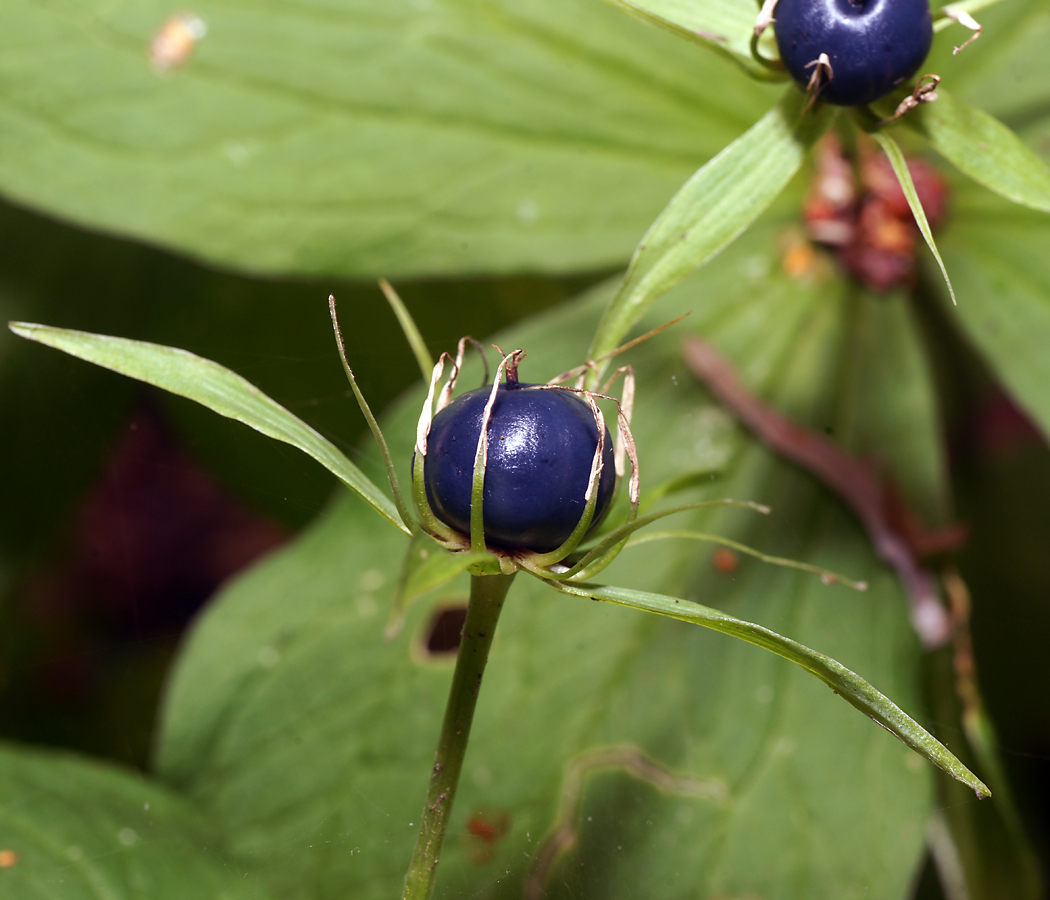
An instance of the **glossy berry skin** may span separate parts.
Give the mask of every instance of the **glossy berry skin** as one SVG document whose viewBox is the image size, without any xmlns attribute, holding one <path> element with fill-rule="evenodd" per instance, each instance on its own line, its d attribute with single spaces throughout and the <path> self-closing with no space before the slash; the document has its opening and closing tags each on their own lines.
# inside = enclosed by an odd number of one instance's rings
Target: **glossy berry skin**
<svg viewBox="0 0 1050 900">
<path fill-rule="evenodd" d="M 932 20 L 928 0 L 779 0 L 775 13 L 775 32 L 781 58 L 793 78 L 805 89 L 813 73 L 813 67 L 805 68 L 826 52 L 834 77 L 819 94 L 821 100 L 840 106 L 856 106 L 873 102 L 916 74 L 929 53 L 933 37 Z"/>
<path fill-rule="evenodd" d="M 582 517 L 593 458 L 599 433 L 590 406 L 572 394 L 561 390 L 526 390 L 531 384 L 500 384 L 489 424 L 489 438 L 483 506 L 486 543 L 503 549 L 545 552 L 556 549 L 568 538 Z M 473 468 L 482 417 L 491 389 L 486 387 L 461 395 L 433 418 L 423 470 L 427 499 L 436 517 L 462 534 L 469 534 Z M 613 440 L 606 428 L 601 475 L 592 526 L 600 521 L 609 505 L 615 484 Z"/>
</svg>

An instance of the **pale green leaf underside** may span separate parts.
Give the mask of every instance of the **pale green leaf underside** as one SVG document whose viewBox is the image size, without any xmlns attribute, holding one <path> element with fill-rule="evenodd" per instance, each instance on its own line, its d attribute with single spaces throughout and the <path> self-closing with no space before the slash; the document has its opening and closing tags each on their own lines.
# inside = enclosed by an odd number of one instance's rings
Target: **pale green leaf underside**
<svg viewBox="0 0 1050 900">
<path fill-rule="evenodd" d="M 956 99 L 944 90 L 939 89 L 937 102 L 922 105 L 903 120 L 926 138 L 937 151 L 961 171 L 982 185 L 1012 201 L 1045 212 L 1050 212 L 1050 170 L 1012 131 L 986 112 Z"/>
<path fill-rule="evenodd" d="M 392 502 L 334 445 L 239 375 L 214 362 L 185 351 L 149 343 L 28 323 L 10 323 L 11 330 L 19 335 L 197 402 L 226 417 L 239 421 L 268 436 L 292 445 L 313 457 L 397 528 L 408 534 Z"/>
<path fill-rule="evenodd" d="M 759 625 L 743 621 L 716 610 L 663 595 L 606 586 L 562 583 L 553 585 L 562 592 L 607 602 L 701 625 L 759 646 L 798 665 L 831 687 L 833 691 L 927 759 L 975 791 L 979 797 L 990 797 L 989 789 L 936 739 L 869 683 L 833 659 Z"/>
<path fill-rule="evenodd" d="M 373 277 L 409 274 L 522 270 L 567 271 L 623 264 L 643 230 L 688 174 L 746 128 L 768 103 L 764 91 L 731 64 L 594 0 L 403 0 L 290 3 L 244 0 L 190 4 L 209 29 L 184 64 L 161 75 L 151 69 L 148 44 L 181 4 L 160 0 L 41 3 L 32 0 L 6 0 L 0 7 L 0 192 L 19 203 L 223 264 L 268 273 Z"/>
<path fill-rule="evenodd" d="M 16 863 L 0 870 L 0 896 L 14 900 L 244 900 L 264 900 L 266 895 L 244 866 L 222 857 L 215 831 L 188 802 L 142 776 L 64 754 L 0 746 L 0 848 L 16 853 Z"/>
<path fill-rule="evenodd" d="M 807 151 L 830 123 L 832 112 L 821 105 L 804 113 L 805 98 L 792 87 L 776 106 L 743 135 L 706 164 L 679 190 L 640 242 L 623 281 L 600 322 L 589 355 L 595 360 L 614 349 L 653 302 L 734 240 L 775 200 L 803 163 Z"/>
</svg>

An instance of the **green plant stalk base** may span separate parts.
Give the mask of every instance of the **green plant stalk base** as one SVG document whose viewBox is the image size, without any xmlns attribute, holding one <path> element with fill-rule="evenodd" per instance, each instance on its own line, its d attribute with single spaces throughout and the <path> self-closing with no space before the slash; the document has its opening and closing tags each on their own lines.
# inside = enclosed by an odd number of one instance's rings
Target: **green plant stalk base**
<svg viewBox="0 0 1050 900">
<path fill-rule="evenodd" d="M 455 669 L 416 846 L 404 883 L 403 900 L 429 900 L 432 894 L 443 842 L 461 771 L 483 674 L 501 610 L 514 575 L 472 576 L 470 597 Z"/>
</svg>

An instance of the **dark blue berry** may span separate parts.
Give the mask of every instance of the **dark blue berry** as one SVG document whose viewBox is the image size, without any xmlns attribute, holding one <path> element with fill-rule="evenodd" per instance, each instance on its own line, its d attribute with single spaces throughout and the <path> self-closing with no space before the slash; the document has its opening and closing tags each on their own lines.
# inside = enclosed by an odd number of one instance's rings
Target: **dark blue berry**
<svg viewBox="0 0 1050 900">
<path fill-rule="evenodd" d="M 586 508 L 584 498 L 599 432 L 591 408 L 579 398 L 563 390 L 525 390 L 532 385 L 513 383 L 500 385 L 488 427 L 489 445 L 485 477 L 483 510 L 486 542 L 496 547 L 547 552 L 560 546 L 574 530 Z M 473 467 L 483 412 L 491 389 L 486 387 L 461 395 L 433 418 L 423 472 L 428 502 L 437 517 L 455 530 L 469 535 Z M 606 428 L 602 469 L 592 527 L 598 523 L 606 512 L 615 486 L 613 441 Z"/>
<path fill-rule="evenodd" d="M 775 32 L 781 58 L 793 78 L 805 89 L 813 73 L 812 64 L 824 53 L 828 55 L 833 76 L 820 93 L 820 99 L 841 106 L 855 106 L 869 103 L 883 96 L 915 74 L 926 59 L 932 43 L 932 20 L 928 0 L 779 0 L 775 13 Z"/>
</svg>

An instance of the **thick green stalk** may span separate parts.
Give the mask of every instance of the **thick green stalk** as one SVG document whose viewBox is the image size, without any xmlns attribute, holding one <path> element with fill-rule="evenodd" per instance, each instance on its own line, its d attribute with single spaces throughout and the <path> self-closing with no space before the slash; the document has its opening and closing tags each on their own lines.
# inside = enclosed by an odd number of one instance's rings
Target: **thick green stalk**
<svg viewBox="0 0 1050 900">
<path fill-rule="evenodd" d="M 470 599 L 426 801 L 423 809 L 421 827 L 404 886 L 403 900 L 429 900 L 432 894 L 442 846 L 458 783 L 483 674 L 503 603 L 514 575 L 472 576 Z"/>
</svg>

